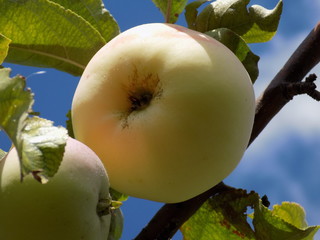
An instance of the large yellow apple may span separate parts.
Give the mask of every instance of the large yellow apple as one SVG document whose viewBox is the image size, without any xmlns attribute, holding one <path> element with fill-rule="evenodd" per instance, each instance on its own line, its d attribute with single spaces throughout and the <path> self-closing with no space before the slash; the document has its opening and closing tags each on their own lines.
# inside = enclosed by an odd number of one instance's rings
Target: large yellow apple
<svg viewBox="0 0 320 240">
<path fill-rule="evenodd" d="M 24 178 L 23 182 L 20 181 L 19 161 L 15 148 L 11 150 L 8 154 L 0 163 L 0 239 L 7 240 L 20 240 L 24 239 L 33 240 L 107 240 L 108 236 L 111 216 L 108 212 L 108 202 L 110 202 L 108 177 L 103 165 L 100 160 L 91 149 L 79 142 L 70 138 L 67 143 L 63 160 L 57 174 L 46 184 L 41 184 L 35 180 L 31 175 Z"/>
<path fill-rule="evenodd" d="M 222 44 L 207 35 L 176 25 L 157 23 L 153 23 L 135 27 L 122 33 L 108 43 L 91 59 L 82 76 L 75 93 L 72 106 L 72 118 L 76 138 L 83 142 L 96 152 L 107 168 L 111 185 L 114 189 L 132 196 L 156 201 L 172 203 L 186 200 L 207 190 L 228 176 L 238 164 L 247 146 L 253 123 L 255 103 L 253 87 L 248 74 L 244 67 L 234 54 Z"/>
</svg>

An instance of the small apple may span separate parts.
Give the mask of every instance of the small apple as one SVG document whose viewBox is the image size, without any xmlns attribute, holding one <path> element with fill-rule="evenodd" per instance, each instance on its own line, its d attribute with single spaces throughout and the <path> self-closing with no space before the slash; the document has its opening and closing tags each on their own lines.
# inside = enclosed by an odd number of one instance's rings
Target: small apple
<svg viewBox="0 0 320 240">
<path fill-rule="evenodd" d="M 253 87 L 249 76 L 244 67 L 234 54 L 225 46 L 207 35 L 173 24 L 152 23 L 135 27 L 120 34 L 108 43 L 91 59 L 80 80 L 73 99 L 72 108 L 72 118 L 76 138 L 94 150 L 106 166 L 112 188 L 135 197 L 170 203 L 187 200 L 211 188 L 230 174 L 240 161 L 247 146 L 253 124 L 255 103 Z"/>
<path fill-rule="evenodd" d="M 33 177 L 29 175 L 24 178 L 23 182 L 20 181 L 20 166 L 16 150 L 14 147 L 0 163 L 0 238 L 4 240 L 20 240 L 24 239 L 39 240 L 107 240 L 108 236 L 111 216 L 108 212 L 110 199 L 109 192 L 109 181 L 104 167 L 99 158 L 95 155 L 93 151 L 83 144 L 73 139 L 69 138 L 67 142 L 66 149 L 62 163 L 56 175 L 46 184 L 42 184 L 36 181 Z"/>
</svg>

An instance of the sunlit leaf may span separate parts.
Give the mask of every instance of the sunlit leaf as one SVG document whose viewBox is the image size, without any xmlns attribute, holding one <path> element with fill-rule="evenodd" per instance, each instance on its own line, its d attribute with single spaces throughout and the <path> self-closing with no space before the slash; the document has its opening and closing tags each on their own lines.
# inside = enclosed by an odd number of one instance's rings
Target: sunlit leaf
<svg viewBox="0 0 320 240">
<path fill-rule="evenodd" d="M 89 22 L 102 36 L 105 40 L 107 42 L 119 34 L 119 27 L 116 21 L 108 10 L 104 6 L 103 2 L 100 0 L 71 0 L 73 1 L 67 0 L 52 0 L 50 1 L 55 2 L 67 9 L 69 9 L 83 18 Z"/>
<path fill-rule="evenodd" d="M 7 55 L 9 47 L 9 45 L 11 41 L 11 40 L 0 33 L 0 64 L 2 64 Z"/>
<path fill-rule="evenodd" d="M 26 85 L 25 78 L 19 75 L 12 78 L 10 76 L 11 69 L 5 68 L 0 70 L 0 126 L 7 134 L 12 141 L 15 146 L 21 146 L 22 144 L 21 134 L 26 125 L 26 121 L 29 113 L 34 102 L 33 95 L 30 90 L 26 89 Z"/>
<path fill-rule="evenodd" d="M 30 173 L 39 181 L 43 183 L 47 182 L 57 172 L 63 157 L 66 141 L 68 137 L 67 130 L 62 127 L 55 127 L 51 121 L 36 117 L 30 117 L 29 114 L 32 110 L 33 101 L 33 95 L 30 90 L 26 89 L 26 85 L 25 78 L 21 76 L 10 78 L 10 68 L 0 69 L 0 128 L 4 130 L 15 146 L 17 150 L 20 161 L 22 179 L 26 175 Z"/>
<path fill-rule="evenodd" d="M 312 240 L 320 226 L 314 226 L 308 227 L 305 220 L 305 214 L 303 209 L 299 204 L 285 202 L 280 205 L 275 205 L 272 210 L 269 209 L 263 205 L 262 201 L 256 193 L 252 192 L 248 193 L 240 189 L 233 189 L 214 196 L 205 202 L 202 206 L 180 229 L 184 237 L 184 240 L 219 240 L 223 239 L 234 240 L 282 240 L 286 239 L 295 240 Z M 249 221 L 249 217 L 253 218 L 253 222 Z M 250 214 L 248 212 L 249 209 L 254 212 Z"/>
<path fill-rule="evenodd" d="M 299 209 L 299 211 L 296 203 L 289 204 L 285 201 L 284 205 L 276 205 L 274 209 L 270 210 L 262 205 L 255 209 L 253 223 L 256 233 L 258 240 L 281 240 L 285 239 L 296 240 L 312 240 L 319 228 L 319 226 L 315 226 L 307 227 L 305 221 L 305 215 L 303 214 L 303 210 Z M 299 219 L 292 219 L 293 216 Z"/>
<path fill-rule="evenodd" d="M 243 190 L 237 190 L 220 194 L 210 199 L 182 226 L 181 230 L 185 240 L 219 240 L 223 239 L 234 240 L 251 240 L 255 239 L 254 232 L 247 221 L 247 207 L 249 206 L 253 207 L 254 204 L 258 202 L 259 196 L 255 193 L 248 193 Z"/>
<path fill-rule="evenodd" d="M 1 149 L 0 150 L 0 162 L 1 160 L 4 156 L 6 156 L 7 152 L 6 152 Z"/>
<path fill-rule="evenodd" d="M 292 202 L 282 202 L 282 204 L 280 205 L 274 205 L 273 208 L 272 212 L 276 215 L 283 219 L 285 221 L 293 225 L 298 228 L 304 228 L 308 226 L 308 225 L 306 221 L 306 215 L 305 211 L 302 206 L 296 203 Z"/>
<path fill-rule="evenodd" d="M 188 0 L 152 0 L 156 6 L 160 9 L 161 12 L 164 16 L 166 22 L 171 23 L 175 23 L 187 4 Z"/>
<path fill-rule="evenodd" d="M 53 126 L 53 122 L 48 120 L 37 117 L 27 118 L 27 123 L 22 133 L 23 143 L 21 147 L 22 157 L 22 164 L 21 166 L 22 176 L 32 173 L 35 178 L 42 183 L 46 183 L 57 172 L 63 157 L 66 143 L 68 137 L 66 128 L 61 127 L 57 127 Z"/>
<path fill-rule="evenodd" d="M 0 0 L 0 32 L 12 40 L 6 60 L 8 62 L 32 66 L 53 68 L 70 73 L 74 75 L 81 75 L 88 62 L 92 57 L 115 33 L 115 24 L 111 17 L 108 22 L 105 22 L 105 27 L 100 26 L 107 14 L 98 14 L 96 22 L 88 17 L 88 10 L 104 11 L 101 7 L 98 9 L 91 5 L 86 10 L 83 6 L 83 1 L 69 1 L 72 8 L 77 10 L 81 16 L 71 10 L 65 8 L 57 3 L 47 0 L 18 0 L 14 1 Z M 93 25 L 83 17 L 85 17 L 96 24 Z M 108 35 L 108 40 L 103 37 Z M 84 10 L 80 11 L 81 5 Z M 67 3 L 61 0 L 60 3 Z"/>
<path fill-rule="evenodd" d="M 122 201 L 120 202 L 126 201 L 129 197 L 129 196 L 120 192 L 119 192 L 116 190 L 112 188 L 109 189 L 109 190 L 112 200 L 117 201 Z"/>
</svg>

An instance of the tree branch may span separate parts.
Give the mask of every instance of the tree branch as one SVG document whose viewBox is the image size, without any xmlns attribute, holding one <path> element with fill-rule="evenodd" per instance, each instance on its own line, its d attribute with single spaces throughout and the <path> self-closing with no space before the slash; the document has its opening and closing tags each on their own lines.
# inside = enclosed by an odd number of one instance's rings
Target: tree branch
<svg viewBox="0 0 320 240">
<path fill-rule="evenodd" d="M 291 99 L 288 99 L 283 89 L 283 85 L 285 84 L 301 82 L 310 70 L 319 63 L 320 59 L 320 21 L 305 39 L 299 46 L 279 72 L 274 78 L 269 85 L 258 99 L 256 106 L 255 121 L 250 141 L 250 145 L 254 140 L 271 120 Z"/>
<path fill-rule="evenodd" d="M 310 82 L 314 85 L 313 81 L 306 80 L 304 85 L 299 84 L 313 67 L 320 61 L 320 21 L 292 55 L 283 67 L 270 83 L 263 93 L 258 99 L 256 103 L 256 109 L 254 125 L 248 147 L 276 114 L 296 95 L 302 93 L 307 93 L 315 98 L 319 97 L 319 93 L 315 89 L 315 84 L 313 87 L 307 86 Z M 134 240 L 161 240 L 170 239 L 178 230 L 182 224 L 190 218 L 201 206 L 209 197 L 231 188 L 222 182 L 205 192 L 191 199 L 181 203 L 171 204 L 165 204 L 157 213 L 143 230 L 138 235 Z"/>
<path fill-rule="evenodd" d="M 183 223 L 188 220 L 189 217 L 198 210 L 199 206 L 200 206 L 210 197 L 222 192 L 232 189 L 232 187 L 230 187 L 221 182 L 215 186 L 204 193 L 196 197 L 184 202 L 171 204 L 165 204 L 156 214 L 145 228 L 141 232 L 134 240 L 161 240 L 168 239 L 174 235 L 179 229 L 182 224 Z M 187 209 L 188 214 L 183 214 L 181 213 Z"/>
<path fill-rule="evenodd" d="M 290 100 L 293 99 L 294 96 L 303 94 L 307 94 L 311 97 L 317 101 L 320 101 L 320 92 L 316 90 L 316 85 L 314 82 L 317 78 L 316 74 L 310 74 L 306 79 L 304 82 L 284 83 L 279 87 L 282 87 L 283 91 L 282 91 L 286 98 Z"/>
</svg>

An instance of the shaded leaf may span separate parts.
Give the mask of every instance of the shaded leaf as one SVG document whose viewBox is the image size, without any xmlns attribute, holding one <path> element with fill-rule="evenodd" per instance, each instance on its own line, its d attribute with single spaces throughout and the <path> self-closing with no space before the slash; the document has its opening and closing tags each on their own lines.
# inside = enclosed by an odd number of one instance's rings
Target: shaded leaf
<svg viewBox="0 0 320 240">
<path fill-rule="evenodd" d="M 58 169 L 62 160 L 67 138 L 68 138 L 67 131 L 61 127 L 54 127 L 52 122 L 38 117 L 29 117 L 34 100 L 33 95 L 30 90 L 26 89 L 26 85 L 25 78 L 18 76 L 11 78 L 9 77 L 11 70 L 7 68 L 0 69 L 0 128 L 4 130 L 15 146 L 17 150 L 20 161 L 21 171 L 21 178 L 30 173 L 39 181 L 43 183 L 47 182 L 49 178 L 54 176 Z"/>
<path fill-rule="evenodd" d="M 68 133 L 69 136 L 73 138 L 75 138 L 74 132 L 73 130 L 72 119 L 71 115 L 71 111 L 70 109 L 66 115 L 67 119 L 66 122 L 66 126 Z"/>
<path fill-rule="evenodd" d="M 247 6 L 251 0 L 218 0 L 206 6 L 196 19 L 195 29 L 201 32 L 205 32 L 220 28 L 228 28 L 239 35 L 248 43 L 265 42 L 271 40 L 277 30 L 283 6 L 282 0 L 280 0 L 274 9 L 270 10 L 258 5 L 254 5 L 247 9 Z"/>
<path fill-rule="evenodd" d="M 86 20 L 72 11 L 64 8 L 58 4 L 48 0 L 18 0 L 14 1 L 0 0 L 0 32 L 12 40 L 6 60 L 8 62 L 31 66 L 56 68 L 56 69 L 70 73 L 74 75 L 81 75 L 88 62 L 92 57 L 106 42 L 102 35 Z"/>
<path fill-rule="evenodd" d="M 188 1 L 189 0 L 152 0 L 156 6 L 160 9 L 161 12 L 164 16 L 166 22 L 171 23 L 175 23 L 178 19 L 179 15 L 181 14 L 185 7 Z"/>
<path fill-rule="evenodd" d="M 238 35 L 231 30 L 224 28 L 219 28 L 221 29 L 217 29 L 207 32 L 206 33 L 206 34 L 214 38 L 222 43 L 230 49 L 238 58 L 242 63 L 246 69 L 250 76 L 252 83 L 254 83 L 258 76 L 259 75 L 258 62 L 260 58 L 251 51 L 249 47 L 243 39 Z"/>
<path fill-rule="evenodd" d="M 188 27 L 189 28 L 195 30 L 196 28 L 196 20 L 198 15 L 198 11 L 197 9 L 202 5 L 211 0 L 198 0 L 193 2 L 192 2 L 188 4 L 185 8 L 185 17 Z"/>
<path fill-rule="evenodd" d="M 123 213 L 122 212 L 120 208 L 117 208 L 111 211 L 111 220 L 109 233 L 108 238 L 108 240 L 119 240 L 121 237 L 123 229 L 124 223 Z"/>
<path fill-rule="evenodd" d="M 9 47 L 9 45 L 11 41 L 11 40 L 0 33 L 0 64 L 2 64 L 7 55 Z"/>
</svg>

